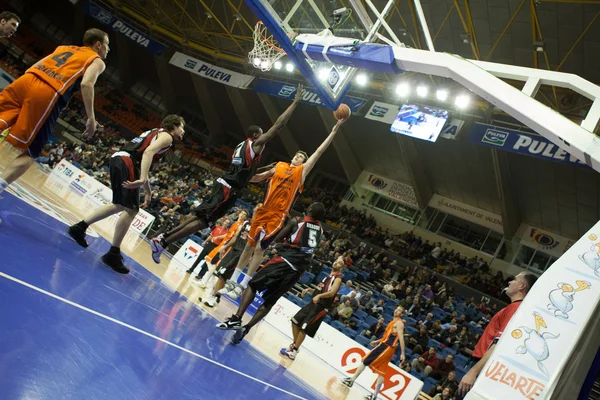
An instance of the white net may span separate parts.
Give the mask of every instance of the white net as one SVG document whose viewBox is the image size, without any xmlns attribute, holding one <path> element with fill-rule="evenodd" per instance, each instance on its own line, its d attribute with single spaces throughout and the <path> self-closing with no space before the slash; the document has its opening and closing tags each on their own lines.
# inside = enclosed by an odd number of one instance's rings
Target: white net
<svg viewBox="0 0 600 400">
<path fill-rule="evenodd" d="M 254 42 L 254 47 L 248 54 L 249 62 L 255 67 L 263 71 L 269 71 L 273 66 L 273 64 L 286 54 L 284 50 L 279 47 L 277 43 L 269 33 L 266 26 L 260 21 L 255 26 L 254 36 L 253 34 Z"/>
</svg>

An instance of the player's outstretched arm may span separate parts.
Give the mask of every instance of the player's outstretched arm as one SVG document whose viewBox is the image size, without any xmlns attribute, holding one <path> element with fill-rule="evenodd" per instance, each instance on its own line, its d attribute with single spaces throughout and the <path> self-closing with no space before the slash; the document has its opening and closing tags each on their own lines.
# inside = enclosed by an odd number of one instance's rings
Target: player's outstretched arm
<svg viewBox="0 0 600 400">
<path fill-rule="evenodd" d="M 298 227 L 298 223 L 296 219 L 297 218 L 290 218 L 288 222 L 284 228 L 278 233 L 274 240 L 274 243 L 280 243 L 285 239 L 289 237 L 292 233 L 296 231 Z"/>
<path fill-rule="evenodd" d="M 303 172 L 303 182 L 308 175 L 314 167 L 320 158 L 332 142 L 341 125 L 346 121 L 344 120 L 339 120 L 336 124 L 329 135 L 322 143 L 317 149 L 308 159 L 304 165 Z"/>
<path fill-rule="evenodd" d="M 271 128 L 257 139 L 253 141 L 252 146 L 254 152 L 258 154 L 263 150 L 265 144 L 279 133 L 282 127 L 285 126 L 288 121 L 299 103 L 300 103 L 304 90 L 303 86 L 299 85 L 297 90 L 296 95 L 291 105 L 279 117 Z"/>
<path fill-rule="evenodd" d="M 271 168 L 271 169 L 261 173 L 259 173 L 253 176 L 250 180 L 251 183 L 256 183 L 264 181 L 272 177 L 273 176 L 275 172 L 275 167 Z"/>
<path fill-rule="evenodd" d="M 84 137 L 88 138 L 92 136 L 98 128 L 98 124 L 95 117 L 94 104 L 94 87 L 98 77 L 105 71 L 105 64 L 103 60 L 97 57 L 90 65 L 85 72 L 80 85 L 81 89 L 82 97 L 86 112 L 87 117 L 86 128 L 84 132 Z"/>
<path fill-rule="evenodd" d="M 126 189 L 135 189 L 144 186 L 145 190 L 148 190 L 149 184 L 149 172 L 154 155 L 158 153 L 159 151 L 168 147 L 172 144 L 173 138 L 168 133 L 161 132 L 153 143 L 145 149 L 142 158 L 140 172 L 140 179 L 132 182 L 128 181 L 123 184 Z"/>
</svg>

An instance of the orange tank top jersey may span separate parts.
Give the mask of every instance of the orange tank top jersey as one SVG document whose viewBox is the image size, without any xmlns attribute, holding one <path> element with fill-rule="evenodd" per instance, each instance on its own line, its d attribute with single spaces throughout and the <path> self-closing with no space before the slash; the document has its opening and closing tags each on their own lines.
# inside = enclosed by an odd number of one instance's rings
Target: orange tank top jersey
<svg viewBox="0 0 600 400">
<path fill-rule="evenodd" d="M 297 194 L 302 192 L 303 188 L 302 176 L 304 165 L 294 166 L 288 163 L 280 162 L 275 165 L 275 173 L 270 179 L 263 206 L 264 208 L 275 211 L 279 211 L 287 213 L 291 207 L 295 199 Z"/>
<path fill-rule="evenodd" d="M 399 338 L 397 334 L 397 332 L 393 332 L 393 328 L 395 324 L 400 320 L 398 319 L 393 319 L 387 326 L 382 337 L 381 342 L 382 343 L 384 343 L 389 346 L 395 348 L 398 346 L 399 342 Z"/>
<path fill-rule="evenodd" d="M 27 72 L 35 75 L 54 89 L 58 94 L 62 95 L 68 92 L 72 88 L 77 87 L 86 70 L 89 66 L 99 55 L 89 47 L 67 46 L 59 46 L 53 53 L 39 61 L 37 65 L 32 66 Z"/>
<path fill-rule="evenodd" d="M 237 230 L 244 222 L 239 221 L 235 221 L 229 229 L 224 238 L 219 242 L 218 246 L 213 249 L 205 258 L 206 261 L 211 262 L 216 255 L 218 254 L 224 244 L 225 244 L 233 237 Z M 221 235 L 222 233 L 218 234 Z"/>
</svg>

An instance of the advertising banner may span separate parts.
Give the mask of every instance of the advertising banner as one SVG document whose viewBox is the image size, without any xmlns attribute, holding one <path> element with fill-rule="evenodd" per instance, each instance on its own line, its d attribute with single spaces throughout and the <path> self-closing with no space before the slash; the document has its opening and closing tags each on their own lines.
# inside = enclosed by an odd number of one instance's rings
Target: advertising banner
<svg viewBox="0 0 600 400">
<path fill-rule="evenodd" d="M 429 204 L 430 207 L 435 208 L 439 210 L 458 217 L 489 228 L 499 233 L 503 233 L 503 225 L 501 216 L 485 210 L 447 198 L 438 194 L 434 194 Z"/>
<path fill-rule="evenodd" d="M 231 86 L 241 88 L 247 88 L 254 78 L 253 76 L 243 74 L 220 67 L 211 64 L 184 54 L 179 52 L 175 52 L 170 61 L 171 64 L 207 79 Z"/>
<path fill-rule="evenodd" d="M 157 55 L 161 55 L 167 46 L 149 37 L 149 35 L 139 31 L 104 8 L 91 0 L 87 0 L 85 7 L 86 14 L 99 22 L 124 36 L 128 39 L 140 46 Z"/>
<path fill-rule="evenodd" d="M 579 368 L 579 362 L 569 360 L 581 358 L 583 353 L 591 353 L 592 359 L 598 348 L 590 336 L 598 336 L 594 328 L 598 319 L 598 308 L 600 301 L 600 223 L 598 223 L 567 250 L 565 254 L 540 276 L 508 324 L 494 350 L 466 399 L 471 400 L 504 400 L 508 399 L 521 400 L 530 399 L 577 398 L 578 392 L 565 394 L 565 387 L 577 388 L 576 380 L 580 386 L 586 376 L 572 375 L 573 368 Z"/>
<path fill-rule="evenodd" d="M 322 323 L 314 338 L 307 337 L 302 346 L 306 350 L 311 352 L 341 373 L 347 375 L 352 375 L 360 364 L 362 358 L 370 351 L 326 323 Z M 413 400 L 417 398 L 422 387 L 423 382 L 400 369 L 398 366 L 390 363 L 378 398 L 389 400 Z M 290 319 L 297 313 L 300 308 L 285 298 L 280 298 L 264 320 L 292 339 L 292 331 Z M 375 374 L 367 367 L 355 383 L 369 390 L 374 390 L 378 375 Z"/>
<path fill-rule="evenodd" d="M 180 248 L 177 252 L 173 257 L 173 260 L 178 261 L 186 270 L 192 267 L 195 262 L 202 251 L 203 247 L 192 240 L 188 239 Z"/>
<path fill-rule="evenodd" d="M 291 100 L 293 100 L 296 94 L 297 86 L 285 83 L 263 79 L 258 79 L 253 88 L 254 91 Z M 358 98 L 350 96 L 345 96 L 342 102 L 348 105 L 353 113 L 358 112 L 366 102 L 366 99 Z M 322 102 L 312 88 L 305 88 L 305 91 L 301 102 L 312 105 L 321 106 Z"/>
<path fill-rule="evenodd" d="M 362 180 L 361 187 L 368 190 L 398 201 L 416 208 L 418 208 L 418 204 L 412 186 L 373 174 L 367 171 L 362 171 Z"/>
<path fill-rule="evenodd" d="M 539 250 L 545 253 L 559 257 L 575 242 L 572 240 L 554 233 L 531 226 L 525 224 L 523 234 L 521 238 L 521 243 L 531 248 Z"/>
<path fill-rule="evenodd" d="M 551 161 L 581 166 L 586 166 L 582 162 L 542 136 L 525 133 L 501 127 L 479 123 L 475 123 L 469 134 L 469 141 L 473 143 L 501 150 L 530 156 Z"/>
</svg>

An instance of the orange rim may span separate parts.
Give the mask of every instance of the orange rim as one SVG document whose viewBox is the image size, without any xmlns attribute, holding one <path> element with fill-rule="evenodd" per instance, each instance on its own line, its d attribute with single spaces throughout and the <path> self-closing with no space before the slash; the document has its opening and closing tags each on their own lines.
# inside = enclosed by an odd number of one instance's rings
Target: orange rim
<svg viewBox="0 0 600 400">
<path fill-rule="evenodd" d="M 258 21 L 255 26 L 255 31 L 258 31 L 261 39 L 264 42 L 270 47 L 280 52 L 285 52 L 285 51 L 276 45 L 263 35 L 259 30 L 261 25 L 263 26 L 265 25 L 261 22 L 263 21 Z"/>
</svg>

